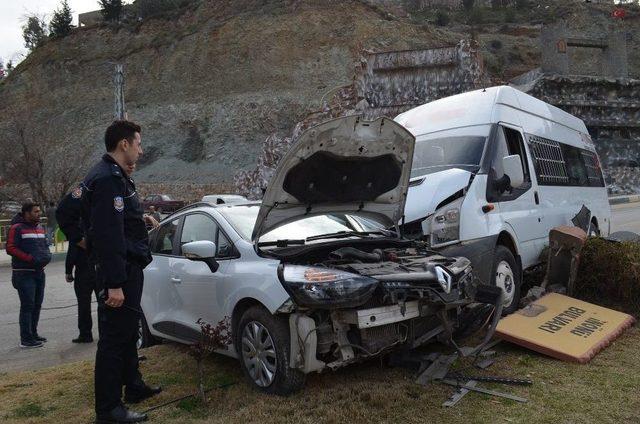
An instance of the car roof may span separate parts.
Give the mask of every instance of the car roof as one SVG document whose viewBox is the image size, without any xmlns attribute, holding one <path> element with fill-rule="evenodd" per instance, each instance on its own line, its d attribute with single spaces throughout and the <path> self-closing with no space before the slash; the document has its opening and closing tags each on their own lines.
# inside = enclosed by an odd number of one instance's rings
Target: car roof
<svg viewBox="0 0 640 424">
<path fill-rule="evenodd" d="M 178 210 L 164 218 L 163 221 L 175 215 L 181 214 L 187 211 L 192 210 L 205 210 L 209 208 L 218 209 L 252 206 L 258 206 L 262 203 L 258 201 L 253 201 L 241 202 L 225 204 L 217 204 L 208 202 L 204 202 L 200 201 L 188 205 Z"/>
</svg>

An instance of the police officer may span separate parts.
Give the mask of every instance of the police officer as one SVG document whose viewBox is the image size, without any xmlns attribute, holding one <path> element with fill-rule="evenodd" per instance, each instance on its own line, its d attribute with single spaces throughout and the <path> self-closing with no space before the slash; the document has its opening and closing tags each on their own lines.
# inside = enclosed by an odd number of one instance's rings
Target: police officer
<svg viewBox="0 0 640 424">
<path fill-rule="evenodd" d="M 127 423 L 145 421 L 147 416 L 127 409 L 121 401 L 122 387 L 125 384 L 125 401 L 129 403 L 138 402 L 160 392 L 161 388 L 148 386 L 143 382 L 138 367 L 138 358 L 136 348 L 138 322 L 141 312 L 140 305 L 143 283 L 143 269 L 151 260 L 143 213 L 133 181 L 124 170 L 134 166 L 142 152 L 140 135 L 141 129 L 137 124 L 127 121 L 115 121 L 105 131 L 105 145 L 107 152 L 89 172 L 83 181 L 82 208 L 82 218 L 90 256 L 95 257 L 98 288 L 103 288 L 104 293 L 98 306 L 99 338 L 95 367 L 95 406 L 98 423 Z"/>
<path fill-rule="evenodd" d="M 79 336 L 71 341 L 75 343 L 93 343 L 91 307 L 91 295 L 94 291 L 97 299 L 95 264 L 89 260 L 86 250 L 86 244 L 81 223 L 81 199 L 83 191 L 81 184 L 61 199 L 56 211 L 56 218 L 59 226 L 69 242 L 65 265 L 65 273 L 67 282 L 73 282 L 78 306 L 78 320 Z M 75 275 L 72 274 L 75 267 Z"/>
</svg>

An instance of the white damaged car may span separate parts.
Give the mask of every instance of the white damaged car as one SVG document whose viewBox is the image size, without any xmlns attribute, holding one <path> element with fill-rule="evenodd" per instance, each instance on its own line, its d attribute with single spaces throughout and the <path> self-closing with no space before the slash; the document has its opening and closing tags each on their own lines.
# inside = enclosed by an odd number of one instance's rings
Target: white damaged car
<svg viewBox="0 0 640 424">
<path fill-rule="evenodd" d="M 150 344 L 155 337 L 189 344 L 200 338 L 199 318 L 213 325 L 228 316 L 232 323 L 233 344 L 222 353 L 238 358 L 248 381 L 264 393 L 287 394 L 301 388 L 308 373 L 334 369 L 401 347 L 413 348 L 436 338 L 448 341 L 460 322 L 460 311 L 473 300 L 474 278 L 467 258 L 447 258 L 427 249 L 422 242 L 403 239 L 393 230 L 402 217 L 409 182 L 415 139 L 404 127 L 387 118 L 368 122 L 354 115 L 329 121 L 306 131 L 281 161 L 261 203 L 224 205 L 194 204 L 166 218 L 160 227 L 150 233 L 153 261 L 145 270 L 145 284 L 142 301 L 144 316 L 141 326 L 142 344 Z"/>
</svg>

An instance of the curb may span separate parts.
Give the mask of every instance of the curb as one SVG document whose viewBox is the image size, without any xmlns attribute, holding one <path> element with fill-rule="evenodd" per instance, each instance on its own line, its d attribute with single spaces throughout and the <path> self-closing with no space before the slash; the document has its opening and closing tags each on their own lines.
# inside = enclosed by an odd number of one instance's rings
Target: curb
<svg viewBox="0 0 640 424">
<path fill-rule="evenodd" d="M 622 196 L 610 197 L 609 200 L 610 205 L 622 204 L 629 203 L 633 203 L 640 202 L 640 195 L 630 195 L 626 196 Z"/>
</svg>

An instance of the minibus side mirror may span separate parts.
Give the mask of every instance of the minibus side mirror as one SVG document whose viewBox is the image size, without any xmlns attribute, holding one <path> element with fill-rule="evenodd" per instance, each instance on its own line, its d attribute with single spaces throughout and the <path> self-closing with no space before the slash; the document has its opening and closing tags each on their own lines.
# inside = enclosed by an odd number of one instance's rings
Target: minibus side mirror
<svg viewBox="0 0 640 424">
<path fill-rule="evenodd" d="M 189 242 L 182 245 L 182 252 L 187 259 L 194 261 L 202 261 L 208 265 L 212 273 L 217 271 L 219 265 L 215 259 L 216 246 L 213 242 L 205 240 Z"/>
<path fill-rule="evenodd" d="M 505 175 L 509 177 L 510 183 L 511 188 L 517 188 L 521 186 L 524 182 L 524 173 L 522 165 L 521 158 L 519 155 L 511 155 L 503 157 L 502 163 Z"/>
</svg>

